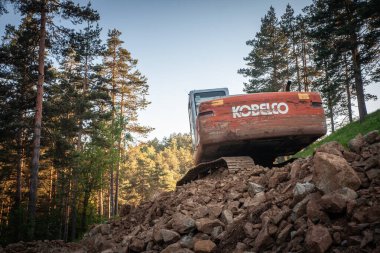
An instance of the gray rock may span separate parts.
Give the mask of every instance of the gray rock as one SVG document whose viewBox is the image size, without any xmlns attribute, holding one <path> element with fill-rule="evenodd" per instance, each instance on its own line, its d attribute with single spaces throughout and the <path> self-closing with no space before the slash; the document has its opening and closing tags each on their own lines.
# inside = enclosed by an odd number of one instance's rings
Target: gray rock
<svg viewBox="0 0 380 253">
<path fill-rule="evenodd" d="M 366 145 L 366 142 L 363 137 L 362 134 L 358 134 L 357 136 L 349 141 L 348 146 L 350 150 L 356 153 L 360 153 L 361 149 Z"/>
<path fill-rule="evenodd" d="M 251 197 L 254 197 L 257 193 L 262 192 L 266 189 L 262 186 L 258 184 L 252 182 L 248 182 L 248 192 Z"/>
<path fill-rule="evenodd" d="M 194 228 L 195 228 L 195 222 L 192 218 L 187 216 L 180 213 L 175 213 L 172 217 L 172 228 L 179 233 L 182 234 L 188 233 L 190 231 Z"/>
<path fill-rule="evenodd" d="M 356 190 L 360 187 L 361 183 L 360 179 L 356 173 L 353 169 L 344 158 L 331 154 L 321 152 L 317 152 L 314 157 L 313 161 L 314 161 L 313 180 L 318 189 L 325 193 L 328 193 L 341 188 L 346 187 Z"/>
<path fill-rule="evenodd" d="M 162 237 L 164 242 L 168 243 L 172 243 L 177 242 L 180 238 L 180 234 L 174 231 L 166 229 L 160 229 L 160 233 Z"/>
<path fill-rule="evenodd" d="M 315 188 L 315 185 L 311 183 L 307 182 L 305 183 L 297 183 L 294 188 L 293 191 L 294 197 L 296 198 L 301 197 L 307 194 L 313 192 Z"/>
<path fill-rule="evenodd" d="M 372 144 L 378 141 L 379 137 L 379 132 L 378 130 L 374 130 L 370 132 L 369 132 L 363 136 L 364 139 L 367 143 Z"/>
</svg>

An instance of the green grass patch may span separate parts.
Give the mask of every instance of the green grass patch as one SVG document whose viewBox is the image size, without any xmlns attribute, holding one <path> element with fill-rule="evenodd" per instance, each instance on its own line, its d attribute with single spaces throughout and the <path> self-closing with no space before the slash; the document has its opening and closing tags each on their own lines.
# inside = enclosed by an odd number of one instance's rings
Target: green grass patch
<svg viewBox="0 0 380 253">
<path fill-rule="evenodd" d="M 348 142 L 358 134 L 360 133 L 365 134 L 373 130 L 380 130 L 380 110 L 379 110 L 367 115 L 363 123 L 358 122 L 360 121 L 356 121 L 345 126 L 339 129 L 333 133 L 327 136 L 320 140 L 315 142 L 293 156 L 297 158 L 302 157 L 306 157 L 312 155 L 315 149 L 325 143 L 333 141 L 337 141 L 343 145 L 343 146 L 347 147 Z"/>
</svg>

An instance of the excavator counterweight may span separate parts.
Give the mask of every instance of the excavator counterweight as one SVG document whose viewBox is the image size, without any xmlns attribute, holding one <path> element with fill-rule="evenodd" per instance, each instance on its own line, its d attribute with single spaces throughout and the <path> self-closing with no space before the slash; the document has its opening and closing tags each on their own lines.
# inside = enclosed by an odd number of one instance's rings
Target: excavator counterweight
<svg viewBox="0 0 380 253">
<path fill-rule="evenodd" d="M 189 92 L 189 119 L 194 151 L 194 156 L 196 167 L 190 170 L 189 173 L 196 174 L 198 170 L 206 171 L 204 163 L 212 167 L 213 162 L 219 164 L 221 156 L 225 160 L 229 157 L 251 156 L 255 163 L 267 166 L 271 166 L 276 157 L 291 155 L 307 146 L 326 133 L 326 123 L 320 95 L 314 92 L 271 92 L 230 96 L 226 87 L 221 89 L 196 90 Z M 197 178 L 193 176 L 185 178 L 193 178 L 189 180 L 182 180 L 178 182 L 179 185 Z"/>
</svg>

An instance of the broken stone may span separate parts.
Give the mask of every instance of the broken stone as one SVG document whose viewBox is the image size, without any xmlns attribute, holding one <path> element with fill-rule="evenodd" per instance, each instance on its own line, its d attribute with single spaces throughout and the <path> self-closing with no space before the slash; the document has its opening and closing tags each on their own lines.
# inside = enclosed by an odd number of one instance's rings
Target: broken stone
<svg viewBox="0 0 380 253">
<path fill-rule="evenodd" d="M 265 192 L 259 192 L 253 198 L 247 197 L 249 198 L 245 199 L 243 207 L 257 206 L 266 201 L 266 197 Z"/>
<path fill-rule="evenodd" d="M 227 225 L 232 223 L 233 221 L 233 213 L 229 210 L 227 209 L 222 211 L 222 215 L 221 217 L 223 222 Z"/>
<path fill-rule="evenodd" d="M 207 208 L 208 206 L 208 211 L 210 218 L 218 218 L 222 211 L 223 206 L 221 205 L 208 205 Z"/>
<path fill-rule="evenodd" d="M 306 197 L 301 201 L 299 202 L 293 207 L 291 215 L 291 219 L 294 221 L 303 216 L 306 212 L 306 207 L 308 202 L 310 198 L 310 195 Z"/>
<path fill-rule="evenodd" d="M 301 168 L 301 159 L 297 160 L 295 160 L 291 165 L 290 171 L 290 175 L 291 179 L 295 179 L 299 178 L 299 176 Z"/>
<path fill-rule="evenodd" d="M 356 173 L 344 158 L 334 155 L 321 152 L 317 152 L 314 157 L 314 163 L 313 180 L 318 188 L 325 193 L 328 193 L 343 187 L 348 187 L 356 191 L 360 186 L 361 182 L 359 178 Z"/>
<path fill-rule="evenodd" d="M 259 231 L 259 230 L 254 228 L 252 223 L 248 222 L 246 222 L 243 227 L 244 232 L 247 237 L 254 238 L 256 237 Z"/>
<path fill-rule="evenodd" d="M 344 149 L 342 145 L 336 141 L 331 141 L 333 142 L 329 142 L 322 145 L 316 149 L 316 152 L 322 152 L 332 154 L 343 157 L 343 155 Z"/>
<path fill-rule="evenodd" d="M 281 243 L 285 242 L 290 233 L 291 229 L 293 228 L 292 224 L 287 224 L 280 232 L 277 237 L 276 243 L 277 241 L 277 243 Z"/>
<path fill-rule="evenodd" d="M 378 141 L 379 136 L 379 132 L 378 130 L 374 130 L 370 132 L 369 132 L 363 136 L 363 138 L 367 143 L 372 144 Z"/>
<path fill-rule="evenodd" d="M 211 233 L 212 240 L 213 239 L 215 240 L 223 231 L 223 227 L 221 226 L 216 226 L 218 227 L 214 227 Z"/>
<path fill-rule="evenodd" d="M 269 224 L 269 218 L 265 216 L 262 222 L 262 227 L 259 233 L 255 239 L 254 244 L 254 249 L 255 251 L 259 251 L 261 248 L 272 243 L 273 241 L 269 233 L 269 228 L 268 230 Z"/>
<path fill-rule="evenodd" d="M 334 192 L 331 193 L 326 194 L 321 198 L 321 202 L 320 202 L 323 209 L 330 213 L 340 213 L 346 210 L 346 201 L 343 197 L 343 196 Z"/>
<path fill-rule="evenodd" d="M 378 177 L 379 177 L 380 173 L 380 169 L 371 169 L 367 171 L 366 170 L 366 174 L 369 180 L 373 180 Z"/>
<path fill-rule="evenodd" d="M 363 134 L 358 134 L 357 136 L 349 141 L 348 146 L 350 150 L 356 153 L 360 153 L 362 147 L 366 145 L 366 143 L 362 135 Z"/>
<path fill-rule="evenodd" d="M 195 219 L 202 218 L 206 217 L 208 214 L 208 210 L 207 206 L 201 206 L 199 207 L 198 207 L 194 214 L 194 216 L 193 216 Z"/>
<path fill-rule="evenodd" d="M 216 244 L 210 240 L 199 240 L 195 242 L 194 247 L 195 252 L 204 253 L 208 253 L 215 252 L 217 248 Z"/>
<path fill-rule="evenodd" d="M 251 197 L 253 198 L 256 194 L 264 191 L 265 189 L 264 187 L 258 184 L 252 182 L 248 182 L 248 192 L 250 196 Z"/>
<path fill-rule="evenodd" d="M 202 218 L 201 219 L 197 219 L 195 222 L 197 230 L 207 234 L 211 234 L 213 230 L 213 228 L 219 226 L 223 226 L 223 224 L 220 220 L 216 219 Z"/>
<path fill-rule="evenodd" d="M 273 224 L 277 225 L 281 220 L 286 219 L 291 213 L 293 211 L 286 206 L 284 206 L 283 209 L 274 216 L 271 217 L 271 220 Z"/>
<path fill-rule="evenodd" d="M 131 240 L 131 244 L 129 246 L 130 249 L 137 252 L 141 252 L 144 251 L 145 247 L 145 242 L 142 240 L 136 237 L 135 237 Z"/>
<path fill-rule="evenodd" d="M 173 243 L 175 244 L 171 244 L 165 248 L 165 249 L 160 252 L 161 253 L 194 253 L 193 251 L 187 248 L 181 248 L 181 245 L 178 243 Z"/>
<path fill-rule="evenodd" d="M 308 229 L 306 236 L 305 242 L 308 247 L 309 250 L 312 251 L 320 253 L 326 252 L 328 250 L 332 243 L 332 239 L 329 232 L 327 228 L 319 224 L 313 226 Z"/>
<path fill-rule="evenodd" d="M 297 183 L 294 188 L 293 190 L 293 194 L 295 198 L 298 198 L 304 196 L 309 193 L 310 193 L 315 190 L 315 185 L 311 183 L 307 182 L 305 183 Z"/>
<path fill-rule="evenodd" d="M 194 219 L 191 218 L 180 213 L 177 213 L 173 215 L 172 220 L 172 228 L 181 234 L 184 234 L 190 231 L 195 227 L 195 223 Z"/>
<path fill-rule="evenodd" d="M 161 229 L 160 232 L 162 238 L 164 242 L 168 243 L 172 243 L 176 242 L 180 239 L 180 235 L 177 232 L 166 229 Z"/>
<path fill-rule="evenodd" d="M 274 188 L 280 183 L 284 181 L 288 178 L 289 173 L 287 172 L 275 172 L 273 176 L 269 178 L 269 180 L 268 184 L 269 188 Z"/>
</svg>

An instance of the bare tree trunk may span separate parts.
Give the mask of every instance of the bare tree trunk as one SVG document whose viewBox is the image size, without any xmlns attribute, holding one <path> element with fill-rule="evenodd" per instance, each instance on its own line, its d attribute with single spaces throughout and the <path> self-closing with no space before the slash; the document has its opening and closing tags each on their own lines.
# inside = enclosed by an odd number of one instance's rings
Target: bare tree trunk
<svg viewBox="0 0 380 253">
<path fill-rule="evenodd" d="M 353 121 L 352 111 L 351 98 L 350 82 L 348 66 L 347 61 L 346 55 L 344 55 L 345 69 L 345 86 L 347 97 L 347 107 L 349 116 L 349 120 L 351 124 Z"/>
<path fill-rule="evenodd" d="M 33 154 L 31 167 L 30 186 L 29 194 L 28 215 L 28 236 L 30 240 L 34 239 L 35 230 L 36 206 L 37 199 L 38 177 L 40 150 L 41 131 L 42 117 L 43 88 L 44 78 L 45 54 L 46 27 L 46 14 L 45 3 L 41 3 L 41 19 L 39 41 L 39 55 L 38 78 L 37 87 L 36 108 L 34 128 Z"/>
<path fill-rule="evenodd" d="M 64 224 L 64 230 L 63 239 L 66 243 L 68 240 L 69 223 L 70 211 L 70 206 L 69 202 L 70 198 L 70 194 L 67 194 L 66 193 L 65 201 Z M 69 183 L 69 193 L 71 192 L 71 183 Z"/>
<path fill-rule="evenodd" d="M 71 204 L 71 241 L 74 241 L 76 238 L 76 232 L 77 214 L 77 204 L 78 186 L 78 181 L 77 176 L 78 175 L 74 174 L 73 181 L 72 197 Z"/>
<path fill-rule="evenodd" d="M 302 57 L 303 67 L 304 83 L 304 91 L 307 92 L 309 91 L 308 82 L 307 66 L 306 51 L 306 47 L 305 42 L 303 37 L 302 42 Z"/>
<path fill-rule="evenodd" d="M 91 189 L 90 191 L 89 189 L 85 191 L 83 201 L 83 209 L 82 214 L 81 225 L 82 231 L 86 231 L 87 225 L 87 211 L 90 195 Z"/>
<path fill-rule="evenodd" d="M 363 122 L 367 113 L 367 109 L 366 109 L 364 89 L 363 84 L 361 68 L 361 59 L 358 47 L 358 37 L 355 29 L 351 29 L 350 33 L 352 60 L 353 69 L 354 71 L 355 87 L 357 95 L 359 115 L 360 122 Z M 345 0 L 346 13 L 349 19 L 349 20 L 353 20 L 357 17 L 354 17 L 353 13 L 352 0 Z M 356 28 L 360 28 L 360 25 L 356 24 Z"/>
<path fill-rule="evenodd" d="M 302 89 L 301 87 L 300 72 L 298 60 L 298 55 L 295 43 L 293 43 L 293 50 L 295 58 L 296 68 L 297 78 L 298 90 L 300 93 Z M 293 38 L 295 38 L 294 31 L 293 32 Z"/>
<path fill-rule="evenodd" d="M 104 208 L 103 204 L 104 206 L 103 195 L 103 190 L 102 181 L 103 175 L 101 175 L 101 185 L 98 195 L 99 193 L 98 199 L 99 197 L 99 202 L 98 213 L 101 218 L 104 216 Z"/>
<path fill-rule="evenodd" d="M 17 156 L 18 158 L 16 176 L 16 192 L 14 209 L 16 216 L 16 221 L 15 228 L 17 239 L 20 240 L 21 238 L 21 234 L 22 216 L 21 211 L 22 189 L 22 172 L 24 168 L 25 147 L 24 144 L 24 129 L 21 129 L 18 135 Z"/>
<path fill-rule="evenodd" d="M 328 102 L 329 114 L 331 126 L 332 133 L 336 132 L 335 131 L 335 124 L 333 114 L 334 116 L 333 109 L 332 99 L 329 91 L 328 98 Z"/>
<path fill-rule="evenodd" d="M 363 122 L 367 114 L 367 110 L 366 108 L 364 91 L 363 84 L 361 69 L 360 59 L 360 55 L 358 51 L 358 47 L 356 45 L 352 50 L 352 59 L 354 71 L 355 85 L 358 103 L 359 116 L 360 122 Z"/>
</svg>

